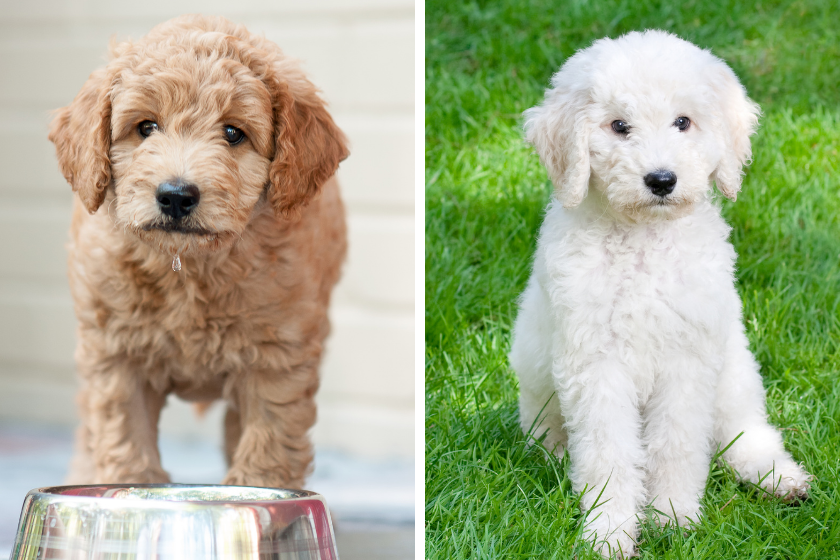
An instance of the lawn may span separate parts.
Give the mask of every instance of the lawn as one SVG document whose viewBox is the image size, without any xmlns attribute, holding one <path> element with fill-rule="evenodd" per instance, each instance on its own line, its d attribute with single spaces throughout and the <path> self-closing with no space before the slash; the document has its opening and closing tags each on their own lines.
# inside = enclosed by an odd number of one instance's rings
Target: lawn
<svg viewBox="0 0 840 560">
<path fill-rule="evenodd" d="M 645 1 L 601 0 L 474 2 L 426 1 L 426 314 L 425 318 L 426 366 L 426 557 L 435 559 L 486 558 L 598 558 L 580 538 L 582 516 L 566 473 L 568 464 L 527 445 L 517 423 L 517 381 L 506 360 L 517 297 L 528 277 L 536 233 L 552 189 L 538 159 L 521 139 L 521 112 L 539 102 L 550 77 L 570 54 L 599 38 L 647 28 L 663 28 L 708 49 L 729 62 L 763 112 L 760 130 L 753 138 L 754 157 L 737 202 L 723 201 L 723 213 L 733 227 L 732 241 L 739 255 L 738 280 L 751 347 L 762 366 L 771 422 L 782 429 L 787 447 L 815 476 L 810 500 L 795 508 L 763 497 L 757 489 L 738 484 L 726 465 L 711 461 L 702 521 L 689 532 L 643 525 L 640 550 L 641 558 L 840 559 L 840 309 L 840 7 L 836 2 Z"/>
</svg>

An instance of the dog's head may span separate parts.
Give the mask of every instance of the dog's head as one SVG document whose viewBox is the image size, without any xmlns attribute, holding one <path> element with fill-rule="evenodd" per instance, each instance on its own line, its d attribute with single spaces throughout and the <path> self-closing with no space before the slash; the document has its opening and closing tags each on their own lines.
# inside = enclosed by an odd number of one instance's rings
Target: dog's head
<svg viewBox="0 0 840 560">
<path fill-rule="evenodd" d="M 555 76 L 542 104 L 525 112 L 526 138 L 537 150 L 556 188 L 557 196 L 567 208 L 580 204 L 591 186 L 601 192 L 612 209 L 637 222 L 688 215 L 714 182 L 725 196 L 734 199 L 740 188 L 743 166 L 752 157 L 749 138 L 757 127 L 759 108 L 748 97 L 734 73 L 722 60 L 675 36 L 661 31 L 633 32 L 615 40 L 603 39 L 570 57 Z"/>
<path fill-rule="evenodd" d="M 71 105 L 57 111 L 48 137 L 55 143 L 61 171 L 88 211 L 94 214 L 109 196 L 107 208 L 118 226 L 167 253 L 198 251 L 232 243 L 244 230 L 256 205 L 265 199 L 280 217 L 291 218 L 315 195 L 347 155 L 344 135 L 335 125 L 317 91 L 294 62 L 286 58 L 275 44 L 219 17 L 184 16 L 159 25 L 138 42 L 113 44 L 110 64 L 92 74 Z"/>
</svg>

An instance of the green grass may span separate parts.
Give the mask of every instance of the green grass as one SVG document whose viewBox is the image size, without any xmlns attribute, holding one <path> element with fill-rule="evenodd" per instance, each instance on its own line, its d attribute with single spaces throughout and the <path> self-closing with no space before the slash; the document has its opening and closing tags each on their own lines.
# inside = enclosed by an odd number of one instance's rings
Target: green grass
<svg viewBox="0 0 840 560">
<path fill-rule="evenodd" d="M 739 259 L 738 280 L 751 347 L 762 366 L 771 421 L 782 428 L 787 448 L 816 476 L 810 500 L 797 508 L 763 498 L 756 489 L 738 484 L 725 465 L 711 464 L 702 521 L 689 533 L 643 525 L 641 558 L 840 559 L 840 213 L 840 44 L 837 2 L 645 1 L 595 0 L 479 2 L 428 1 L 426 12 L 426 558 L 597 558 L 579 537 L 582 516 L 568 478 L 566 463 L 528 446 L 517 424 L 517 381 L 506 360 L 516 300 L 527 279 L 537 231 L 551 188 L 538 159 L 521 140 L 521 111 L 538 103 L 551 75 L 569 55 L 598 38 L 653 27 L 671 30 L 726 59 L 764 111 L 760 129 L 753 139 L 754 159 L 737 202 L 723 204 Z"/>
</svg>

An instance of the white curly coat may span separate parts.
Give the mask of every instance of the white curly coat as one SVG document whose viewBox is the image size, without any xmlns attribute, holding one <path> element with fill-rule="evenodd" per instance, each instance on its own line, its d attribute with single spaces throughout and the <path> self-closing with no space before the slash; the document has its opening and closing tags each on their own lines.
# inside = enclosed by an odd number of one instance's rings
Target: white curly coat
<svg viewBox="0 0 840 560">
<path fill-rule="evenodd" d="M 605 554 L 634 554 L 639 512 L 649 503 L 684 526 L 688 519 L 697 520 L 712 453 L 736 440 L 723 456 L 743 480 L 753 482 L 786 499 L 806 497 L 810 476 L 785 450 L 779 432 L 768 424 L 759 367 L 751 354 L 742 321 L 741 302 L 734 285 L 735 252 L 728 240 L 730 230 L 710 196 L 712 180 L 724 195 L 734 199 L 740 188 L 742 168 L 751 156 L 749 137 L 757 126 L 759 111 L 729 67 L 714 55 L 663 31 L 647 31 L 599 41 L 571 57 L 554 77 L 543 104 L 526 111 L 525 130 L 556 186 L 556 199 L 549 204 L 541 230 L 533 268 L 515 324 L 510 361 L 520 380 L 520 425 L 560 457 L 567 448 L 571 462 L 571 478 L 576 491 L 585 491 L 581 504 L 588 513 L 584 533 Z M 662 198 L 645 185 L 644 176 L 665 169 L 678 177 L 674 190 Z M 611 126 L 616 119 L 627 123 L 630 132 L 617 134 Z M 683 132 L 674 123 L 681 116 L 691 120 Z"/>
</svg>

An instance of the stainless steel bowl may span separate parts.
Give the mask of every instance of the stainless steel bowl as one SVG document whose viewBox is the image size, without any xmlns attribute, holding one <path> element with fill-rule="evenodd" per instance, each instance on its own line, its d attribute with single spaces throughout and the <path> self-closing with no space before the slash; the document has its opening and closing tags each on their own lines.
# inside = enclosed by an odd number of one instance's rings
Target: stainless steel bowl
<svg viewBox="0 0 840 560">
<path fill-rule="evenodd" d="M 71 560 L 338 560 L 331 520 L 324 498 L 313 492 L 237 486 L 166 484 L 162 485 L 109 485 L 48 487 L 32 490 L 26 496 L 10 560 L 64 559 Z"/>
</svg>

